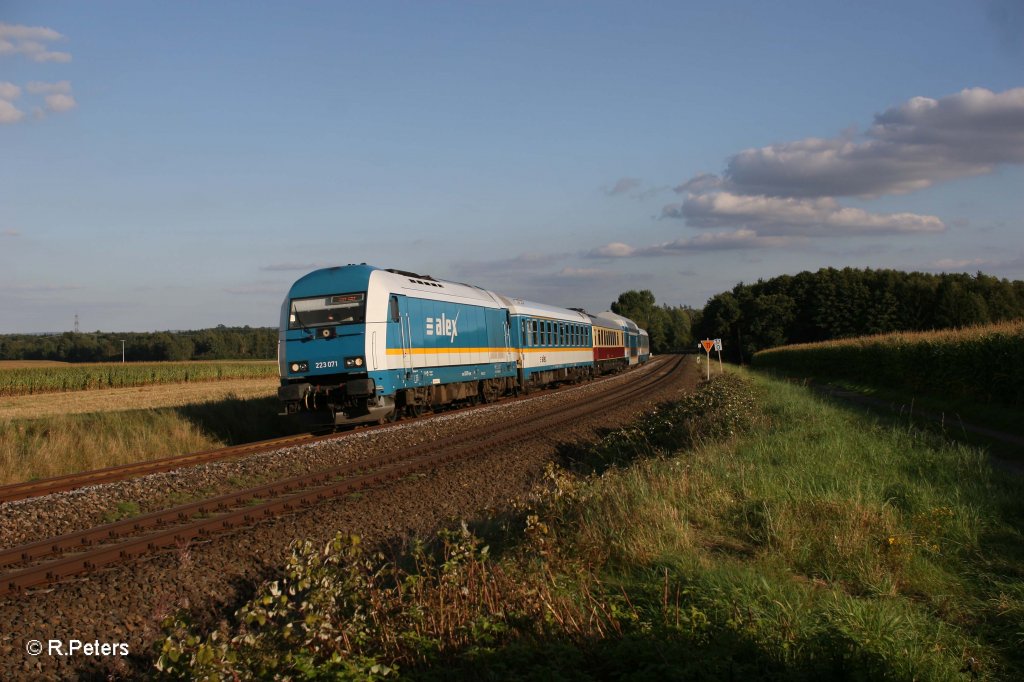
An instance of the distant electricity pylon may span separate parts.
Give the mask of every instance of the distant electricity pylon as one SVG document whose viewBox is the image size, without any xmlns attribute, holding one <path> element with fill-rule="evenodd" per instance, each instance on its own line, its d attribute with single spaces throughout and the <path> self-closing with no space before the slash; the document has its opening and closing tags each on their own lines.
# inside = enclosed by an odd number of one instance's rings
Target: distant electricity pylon
<svg viewBox="0 0 1024 682">
<path fill-rule="evenodd" d="M 76 313 L 74 317 L 74 331 L 76 334 L 79 333 L 80 329 L 79 324 L 79 317 L 77 313 Z"/>
</svg>

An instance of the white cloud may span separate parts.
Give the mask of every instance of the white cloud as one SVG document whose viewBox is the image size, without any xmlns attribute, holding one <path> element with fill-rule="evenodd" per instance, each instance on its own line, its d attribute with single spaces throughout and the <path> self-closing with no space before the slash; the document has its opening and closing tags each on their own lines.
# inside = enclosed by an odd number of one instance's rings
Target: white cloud
<svg viewBox="0 0 1024 682">
<path fill-rule="evenodd" d="M 758 235 L 843 236 L 854 234 L 942 233 L 947 227 L 939 217 L 909 213 L 873 213 L 857 208 L 842 207 L 831 197 L 805 199 L 742 195 L 723 192 L 689 196 L 682 205 L 671 205 L 663 208 L 663 217 L 684 217 L 688 225 L 700 228 L 735 226 L 755 230 Z"/>
<path fill-rule="evenodd" d="M 13 83 L 7 82 L 0 82 L 0 100 L 6 100 L 10 101 L 18 98 L 21 93 L 21 88 Z"/>
<path fill-rule="evenodd" d="M 719 189 L 722 185 L 722 180 L 718 175 L 709 173 L 699 173 L 689 180 L 674 188 L 675 193 L 696 193 L 709 191 Z"/>
<path fill-rule="evenodd" d="M 20 25 L 13 25 L 0 22 L 0 39 L 17 40 L 34 40 L 51 41 L 58 40 L 62 38 L 61 34 L 52 29 L 43 27 L 32 27 Z"/>
<path fill-rule="evenodd" d="M 42 27 L 33 27 L 0 23 L 0 56 L 7 55 L 22 55 L 36 62 L 58 62 L 63 63 L 70 62 L 72 58 L 70 53 L 51 50 L 47 44 L 64 39 L 62 35 L 53 29 Z"/>
<path fill-rule="evenodd" d="M 45 97 L 46 107 L 49 110 L 55 112 L 64 112 L 75 108 L 78 105 L 73 96 L 65 94 L 52 94 Z"/>
<path fill-rule="evenodd" d="M 990 259 L 977 258 L 961 259 L 946 258 L 935 261 L 929 265 L 928 269 L 933 270 L 958 270 L 983 268 L 994 265 L 998 262 Z"/>
<path fill-rule="evenodd" d="M 24 118 L 24 112 L 21 111 L 9 101 L 0 98 L 0 124 L 7 124 L 16 123 Z"/>
<path fill-rule="evenodd" d="M 641 185 L 641 180 L 637 178 L 625 177 L 618 180 L 612 188 L 603 190 L 607 196 L 613 196 L 626 193 Z"/>
<path fill-rule="evenodd" d="M 701 234 L 694 237 L 676 240 L 648 247 L 637 248 L 621 243 L 613 243 L 594 249 L 586 255 L 591 258 L 614 257 L 620 258 L 677 255 L 687 252 L 700 251 L 713 251 L 774 248 L 789 246 L 797 242 L 797 238 L 782 236 L 762 236 L 750 229 L 743 228 L 736 230 Z"/>
<path fill-rule="evenodd" d="M 823 139 L 811 138 L 742 151 L 729 159 L 724 178 L 725 188 L 738 194 L 792 197 L 871 196 L 906 193 L 925 188 L 942 181 L 991 173 L 999 164 L 1024 164 L 1024 87 L 998 93 L 982 88 L 970 88 L 940 99 L 915 97 L 874 117 L 874 122 L 860 141 L 847 136 Z M 695 176 L 689 185 L 703 176 Z"/>
<path fill-rule="evenodd" d="M 552 276 L 557 279 L 598 279 L 612 276 L 615 274 L 603 270 L 592 268 L 584 268 L 564 267 Z"/>
<path fill-rule="evenodd" d="M 921 268 L 927 271 L 954 272 L 976 272 L 980 270 L 988 273 L 997 272 L 1007 273 L 1016 278 L 1024 271 L 1024 252 L 1016 257 L 1008 258 L 983 258 L 979 257 L 967 258 L 945 258 L 934 261 Z"/>
<path fill-rule="evenodd" d="M 613 242 L 591 250 L 587 255 L 588 257 L 599 258 L 622 258 L 634 255 L 635 249 L 627 244 L 619 242 Z"/>
<path fill-rule="evenodd" d="M 776 248 L 790 245 L 794 242 L 793 238 L 782 236 L 762 236 L 753 230 L 743 228 L 736 230 L 701 234 L 691 238 L 677 240 L 661 245 L 638 250 L 638 255 L 650 256 L 657 255 L 665 255 L 687 251 L 713 251 L 726 250 Z"/>
<path fill-rule="evenodd" d="M 23 90 L 31 96 L 41 97 L 43 101 L 35 103 L 28 101 L 35 120 L 45 118 L 47 112 L 61 113 L 77 108 L 77 102 L 72 93 L 72 87 L 69 80 L 54 82 L 30 81 Z M 15 84 L 7 82 L 0 82 L 0 123 L 17 123 L 25 118 L 25 113 L 12 104 L 11 100 L 19 98 L 22 94 L 22 88 Z"/>
<path fill-rule="evenodd" d="M 70 81 L 65 80 L 60 82 L 51 83 L 36 81 L 31 81 L 26 85 L 26 89 L 29 93 L 36 94 L 71 94 L 71 85 Z"/>
</svg>

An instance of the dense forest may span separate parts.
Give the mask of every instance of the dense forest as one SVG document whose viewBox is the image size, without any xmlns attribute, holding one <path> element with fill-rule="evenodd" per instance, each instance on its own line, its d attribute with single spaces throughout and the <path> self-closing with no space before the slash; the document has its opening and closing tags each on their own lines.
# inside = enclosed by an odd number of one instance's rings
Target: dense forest
<svg viewBox="0 0 1024 682">
<path fill-rule="evenodd" d="M 821 270 L 777 277 L 751 284 L 737 284 L 731 291 L 718 294 L 709 300 L 694 325 L 695 338 L 723 338 L 726 352 L 731 358 L 746 361 L 758 350 L 790 343 L 810 342 L 895 331 L 918 331 L 968 326 L 1024 318 L 1024 282 L 1001 279 L 982 274 L 931 274 L 888 270 L 827 268 Z"/>
<path fill-rule="evenodd" d="M 140 333 L 135 332 L 113 333 L 104 332 L 86 333 L 67 332 L 56 335 L 22 334 L 0 335 L 0 360 L 47 360 L 71 362 L 108 362 L 122 360 L 122 339 L 126 361 L 159 361 L 245 359 L 272 359 L 276 358 L 277 328 L 260 328 L 220 326 L 216 328 L 191 331 Z"/>
</svg>

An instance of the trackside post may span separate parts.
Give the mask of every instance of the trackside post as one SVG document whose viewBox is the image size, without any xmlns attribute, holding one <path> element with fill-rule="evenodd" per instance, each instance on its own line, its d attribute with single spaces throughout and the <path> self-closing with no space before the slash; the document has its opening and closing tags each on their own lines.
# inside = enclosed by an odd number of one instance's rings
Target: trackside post
<svg viewBox="0 0 1024 682">
<path fill-rule="evenodd" d="M 707 355 L 707 379 L 710 380 L 710 354 L 711 350 L 715 347 L 715 341 L 710 339 L 706 339 L 701 341 L 701 345 L 705 351 Z"/>
</svg>

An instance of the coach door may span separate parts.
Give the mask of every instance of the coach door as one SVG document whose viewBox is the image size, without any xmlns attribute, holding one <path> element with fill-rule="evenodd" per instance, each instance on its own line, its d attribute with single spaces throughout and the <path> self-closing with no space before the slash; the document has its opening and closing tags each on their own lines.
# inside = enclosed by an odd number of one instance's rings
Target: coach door
<svg viewBox="0 0 1024 682">
<path fill-rule="evenodd" d="M 401 367 L 404 371 L 405 379 L 409 378 L 414 367 L 412 349 L 412 330 L 408 307 L 407 296 L 392 294 L 389 301 L 388 342 L 389 355 L 400 349 L 401 353 Z"/>
<path fill-rule="evenodd" d="M 509 316 L 506 314 L 504 322 L 503 320 L 504 336 L 504 355 L 506 363 L 511 362 L 513 357 L 512 352 L 513 347 L 511 337 L 512 333 Z"/>
</svg>

